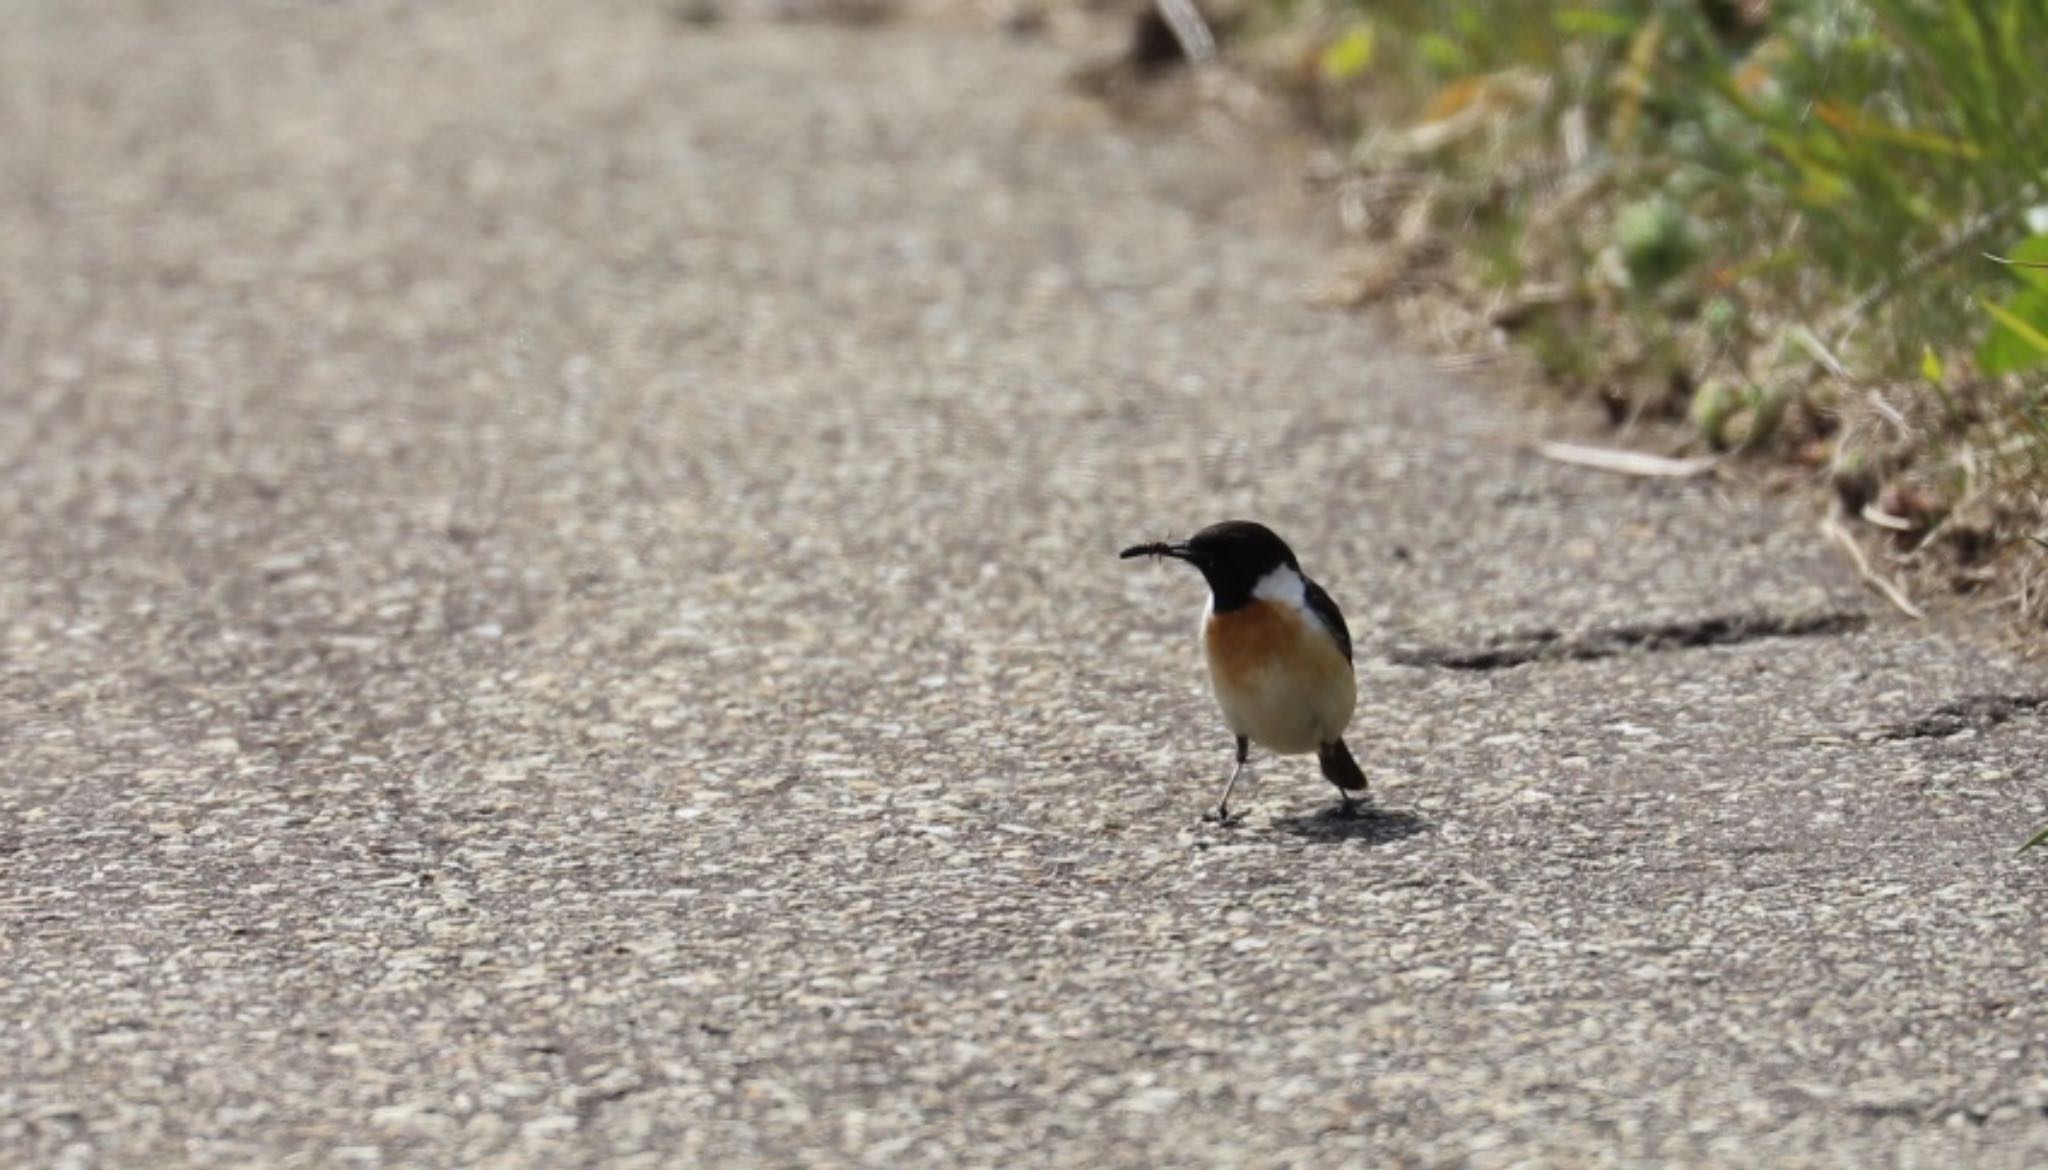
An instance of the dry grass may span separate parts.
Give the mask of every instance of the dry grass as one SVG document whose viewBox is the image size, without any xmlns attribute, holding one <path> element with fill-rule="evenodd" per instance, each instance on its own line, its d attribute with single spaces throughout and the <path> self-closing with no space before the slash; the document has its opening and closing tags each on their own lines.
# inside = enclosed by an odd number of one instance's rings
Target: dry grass
<svg viewBox="0 0 2048 1170">
<path fill-rule="evenodd" d="M 1374 307 L 1461 369 L 1483 365 L 1599 403 L 1622 442 L 1674 456 L 1724 455 L 1718 474 L 1812 486 L 1865 555 L 1867 572 L 1921 597 L 1961 594 L 2039 623 L 2048 618 L 2048 555 L 2035 540 L 2048 516 L 2048 269 L 1999 265 L 1984 252 L 2048 262 L 2048 207 L 2036 143 L 2048 141 L 2048 107 L 2032 95 L 2048 68 L 2048 7 L 2035 0 L 1623 0 L 1562 6 L 1530 0 L 1294 0 L 1203 5 L 1224 49 L 1221 66 L 1188 80 L 1160 61 L 1164 27 L 1144 7 L 1048 0 L 1056 14 L 1115 27 L 1151 55 L 1142 68 L 1090 71 L 1090 86 L 1134 110 L 1207 99 L 1242 106 L 1249 82 L 1323 136 L 1312 178 L 1349 237 L 1313 294 L 1328 304 Z"/>
<path fill-rule="evenodd" d="M 1330 160 L 1317 174 L 1355 243 L 1317 294 L 1330 303 L 1383 306 L 1413 335 L 1468 363 L 1505 354 L 1555 387 L 1598 401 L 1625 438 L 1679 455 L 1722 453 L 1832 489 L 1841 526 L 1854 534 L 1875 577 L 2007 605 L 2034 623 L 2048 616 L 2048 557 L 2032 540 L 2048 515 L 2048 271 L 1995 264 L 1984 251 L 2048 260 L 2038 144 L 2048 140 L 2048 113 L 2032 94 L 2048 68 L 2048 8 L 2033 0 L 1835 0 L 1588 4 L 1380 0 L 1372 5 L 1279 3 L 1232 17 L 1228 60 L 1286 95 L 1329 136 Z"/>
</svg>

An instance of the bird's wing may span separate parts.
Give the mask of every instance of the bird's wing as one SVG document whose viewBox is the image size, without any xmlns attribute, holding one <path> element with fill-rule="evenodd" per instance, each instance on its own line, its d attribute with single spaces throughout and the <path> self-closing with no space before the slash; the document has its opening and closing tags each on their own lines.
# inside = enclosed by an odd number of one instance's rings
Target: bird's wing
<svg viewBox="0 0 2048 1170">
<path fill-rule="evenodd" d="M 1322 622 L 1338 644 L 1347 662 L 1352 661 L 1353 651 L 1350 633 L 1340 609 L 1327 593 L 1317 583 L 1304 577 L 1304 591 L 1308 607 Z"/>
</svg>

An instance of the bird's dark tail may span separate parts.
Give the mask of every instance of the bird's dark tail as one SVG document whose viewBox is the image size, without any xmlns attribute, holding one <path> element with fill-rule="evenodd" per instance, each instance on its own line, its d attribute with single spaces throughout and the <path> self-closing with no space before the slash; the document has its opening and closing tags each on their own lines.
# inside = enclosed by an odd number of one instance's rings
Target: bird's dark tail
<svg viewBox="0 0 2048 1170">
<path fill-rule="evenodd" d="M 1346 791 L 1360 791 L 1367 788 L 1367 778 L 1341 738 L 1322 745 L 1317 752 L 1322 774 L 1340 789 Z"/>
</svg>

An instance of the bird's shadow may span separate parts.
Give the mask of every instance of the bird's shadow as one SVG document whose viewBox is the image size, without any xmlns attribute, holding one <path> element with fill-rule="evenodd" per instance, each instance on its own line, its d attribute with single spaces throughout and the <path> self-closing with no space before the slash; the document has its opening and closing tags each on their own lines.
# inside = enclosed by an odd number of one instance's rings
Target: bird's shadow
<svg viewBox="0 0 2048 1170">
<path fill-rule="evenodd" d="M 1358 841 L 1371 845 L 1387 844 L 1418 834 L 1432 827 L 1430 822 L 1411 812 L 1367 806 L 1350 813 L 1344 812 L 1340 806 L 1329 806 L 1316 812 L 1275 817 L 1271 823 L 1275 828 L 1312 843 L 1325 844 Z"/>
</svg>

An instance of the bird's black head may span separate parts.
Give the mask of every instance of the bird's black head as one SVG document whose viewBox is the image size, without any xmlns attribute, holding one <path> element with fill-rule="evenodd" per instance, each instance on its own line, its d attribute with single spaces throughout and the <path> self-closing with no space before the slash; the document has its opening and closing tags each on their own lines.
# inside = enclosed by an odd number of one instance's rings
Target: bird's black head
<svg viewBox="0 0 2048 1170">
<path fill-rule="evenodd" d="M 1123 550 L 1121 557 L 1162 556 L 1185 560 L 1201 571 L 1210 587 L 1216 612 L 1225 612 L 1247 604 L 1258 581 L 1268 573 L 1282 566 L 1299 571 L 1298 563 L 1291 549 L 1277 534 L 1259 523 L 1247 521 L 1225 521 L 1202 529 L 1186 542 L 1175 544 L 1157 543 L 1134 546 Z"/>
</svg>

